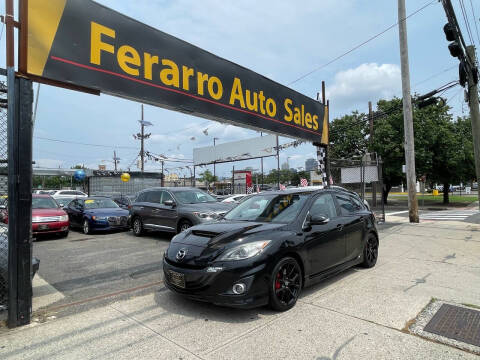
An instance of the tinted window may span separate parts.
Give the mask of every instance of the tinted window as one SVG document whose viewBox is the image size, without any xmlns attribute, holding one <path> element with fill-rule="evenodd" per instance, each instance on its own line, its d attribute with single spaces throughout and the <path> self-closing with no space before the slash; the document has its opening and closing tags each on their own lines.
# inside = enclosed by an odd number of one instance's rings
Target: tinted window
<svg viewBox="0 0 480 360">
<path fill-rule="evenodd" d="M 213 197 L 205 192 L 201 190 L 187 190 L 183 191 L 175 191 L 175 197 L 179 200 L 177 201 L 183 204 L 192 204 L 210 202 L 217 202 L 217 200 Z"/>
<path fill-rule="evenodd" d="M 255 221 L 263 222 L 286 223 L 292 222 L 297 216 L 310 194 L 291 194 L 279 195 L 273 194 L 271 195 L 258 195 L 252 196 L 242 202 L 225 216 L 225 219 L 230 220 Z"/>
<path fill-rule="evenodd" d="M 74 191 L 63 191 L 58 194 L 60 195 L 74 195 L 77 193 Z"/>
<path fill-rule="evenodd" d="M 161 201 L 161 191 L 150 191 L 146 193 L 145 200 L 144 200 L 145 202 L 156 203 L 160 203 Z"/>
<path fill-rule="evenodd" d="M 351 196 L 351 200 L 352 200 L 354 206 L 354 210 L 356 211 L 360 211 L 364 209 L 364 206 L 362 202 L 354 196 Z"/>
<path fill-rule="evenodd" d="M 74 200 L 69 203 L 68 207 L 73 209 L 77 207 L 78 207 L 79 203 L 78 204 L 78 200 Z"/>
<path fill-rule="evenodd" d="M 333 198 L 330 194 L 323 194 L 318 197 L 314 202 L 310 210 L 310 215 L 315 216 L 324 216 L 331 219 L 337 216 L 335 204 Z"/>
<path fill-rule="evenodd" d="M 135 201 L 136 202 L 145 202 L 146 194 L 148 193 L 144 192 L 142 193 L 140 193 Z"/>
<path fill-rule="evenodd" d="M 173 198 L 170 193 L 166 191 L 162 191 L 162 203 L 165 203 L 165 201 L 171 201 L 169 200 L 173 201 Z"/>
<path fill-rule="evenodd" d="M 342 216 L 343 215 L 349 215 L 354 213 L 355 211 L 355 207 L 349 195 L 338 195 L 337 193 L 336 198 L 337 200 L 341 209 Z"/>
<path fill-rule="evenodd" d="M 75 195 L 82 196 L 86 195 L 84 193 L 79 191 L 75 191 L 75 193 L 74 191 Z"/>
</svg>

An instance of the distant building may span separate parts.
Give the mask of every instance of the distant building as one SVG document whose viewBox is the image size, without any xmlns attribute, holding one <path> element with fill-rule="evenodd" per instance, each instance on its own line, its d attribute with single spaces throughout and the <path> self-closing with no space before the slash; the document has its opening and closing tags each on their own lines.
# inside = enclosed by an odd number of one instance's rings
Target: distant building
<svg viewBox="0 0 480 360">
<path fill-rule="evenodd" d="M 309 171 L 316 170 L 318 167 L 318 162 L 317 160 L 313 158 L 310 158 L 305 161 L 305 171 Z"/>
<path fill-rule="evenodd" d="M 289 169 L 289 165 L 288 162 L 286 162 L 281 165 L 281 170 L 287 170 Z"/>
</svg>

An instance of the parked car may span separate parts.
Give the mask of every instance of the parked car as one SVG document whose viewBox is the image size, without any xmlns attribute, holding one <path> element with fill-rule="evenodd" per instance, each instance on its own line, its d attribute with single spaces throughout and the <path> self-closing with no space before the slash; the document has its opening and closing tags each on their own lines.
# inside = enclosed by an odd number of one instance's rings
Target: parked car
<svg viewBox="0 0 480 360">
<path fill-rule="evenodd" d="M 254 195 L 241 203 L 225 215 L 222 220 L 214 223 L 197 225 L 175 236 L 164 255 L 163 264 L 166 286 L 171 290 L 190 298 L 235 307 L 251 308 L 268 304 L 274 309 L 280 311 L 288 310 L 294 306 L 303 288 L 358 264 L 368 268 L 373 267 L 377 262 L 379 241 L 373 213 L 365 207 L 358 195 L 344 189 L 304 190 L 300 189 L 270 192 Z"/>
<path fill-rule="evenodd" d="M 67 236 L 69 231 L 69 222 L 68 215 L 50 195 L 32 194 L 32 231 L 33 235 L 48 234 L 57 234 L 63 236 Z M 8 208 L 6 207 L 0 206 L 0 220 L 4 223 L 8 223 Z"/>
<path fill-rule="evenodd" d="M 8 289 L 4 288 L 8 285 L 8 227 L 4 224 L 0 224 L 0 296 L 3 294 L 7 294 Z M 39 268 L 40 261 L 37 257 L 32 257 L 32 271 L 31 276 L 32 280 Z"/>
<path fill-rule="evenodd" d="M 229 203 L 233 203 L 237 204 L 248 194 L 238 194 L 225 198 L 227 199 L 222 200 L 222 202 Z"/>
<path fill-rule="evenodd" d="M 195 188 L 181 187 L 172 187 L 170 188 L 153 188 L 142 191 L 138 195 L 130 210 L 130 216 L 133 233 L 137 236 L 141 236 L 145 230 L 158 230 L 170 232 L 180 232 L 185 230 L 194 225 L 210 221 L 214 221 L 220 218 L 234 206 L 231 204 L 218 202 L 215 198 L 204 191 Z"/>
<path fill-rule="evenodd" d="M 90 197 L 72 200 L 66 209 L 70 220 L 70 226 L 73 228 L 81 228 L 85 234 L 89 234 L 94 231 L 126 230 L 129 229 L 128 220 L 129 210 L 122 209 L 111 199 L 107 197 L 96 196 L 94 197 Z"/>
<path fill-rule="evenodd" d="M 52 194 L 51 194 L 53 198 L 58 199 L 70 199 L 85 198 L 89 196 L 83 192 L 76 190 L 53 190 L 56 191 Z"/>
<path fill-rule="evenodd" d="M 134 198 L 136 198 L 134 196 L 130 196 L 120 195 L 121 196 L 116 196 L 112 197 L 112 200 L 120 207 L 124 209 L 130 209 L 131 206 Z"/>
</svg>

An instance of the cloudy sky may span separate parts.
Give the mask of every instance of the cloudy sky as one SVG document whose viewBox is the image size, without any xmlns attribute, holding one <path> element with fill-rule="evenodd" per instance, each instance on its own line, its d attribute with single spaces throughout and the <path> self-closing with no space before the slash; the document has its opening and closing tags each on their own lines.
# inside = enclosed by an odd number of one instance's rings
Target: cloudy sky
<svg viewBox="0 0 480 360">
<path fill-rule="evenodd" d="M 104 5 L 268 77 L 311 97 L 315 97 L 321 86 L 321 80 L 326 81 L 327 93 L 331 106 L 331 118 L 356 110 L 367 112 L 369 102 L 401 95 L 398 35 L 398 28 L 394 27 L 351 53 L 325 66 L 327 63 L 386 29 L 397 22 L 397 1 L 373 0 L 369 1 L 347 0 L 262 1 L 194 0 L 98 0 Z M 132 164 L 139 151 L 139 142 L 133 139 L 132 134 L 139 132 L 140 104 L 106 95 L 94 96 L 42 85 L 40 91 L 34 133 L 34 159 L 39 167 L 69 167 L 80 162 L 95 169 L 101 163 L 112 169 L 113 150 L 121 158 L 120 167 L 125 168 Z M 425 8 L 407 20 L 412 92 L 425 93 L 457 78 L 457 60 L 449 55 L 442 28 L 446 21 L 445 13 L 439 1 L 419 0 L 407 0 L 407 16 L 427 4 Z M 147 130 L 153 134 L 146 142 L 146 149 L 154 153 L 191 159 L 193 147 L 213 145 L 213 137 L 220 143 L 260 136 L 257 132 L 236 127 L 223 125 L 202 119 L 145 105 L 145 118 L 154 125 Z M 281 152 L 282 164 L 288 157 L 291 168 L 304 166 L 305 159 L 314 156 L 315 148 L 308 144 Z M 480 41 L 475 25 L 480 28 L 480 0 L 464 0 L 475 44 L 479 47 Z M 463 92 L 457 87 L 444 93 L 456 115 L 467 114 L 467 106 L 462 102 Z M 452 0 L 467 43 L 471 43 L 464 24 L 459 0 Z M 3 28 L 0 44 L 0 66 L 5 67 L 5 36 Z M 249 166 L 260 168 L 260 160 L 237 162 L 235 168 Z M 217 175 L 230 175 L 232 164 L 217 166 Z M 276 159 L 265 159 L 265 170 L 276 167 Z M 159 170 L 158 163 L 147 162 L 146 169 Z M 167 167 L 172 171 L 181 164 L 169 163 Z M 319 69 L 296 82 L 301 77 L 315 69 Z M 0 5 L 0 12 L 4 14 L 4 1 Z M 281 138 L 281 144 L 291 139 Z M 189 175 L 185 169 L 180 175 Z"/>
</svg>

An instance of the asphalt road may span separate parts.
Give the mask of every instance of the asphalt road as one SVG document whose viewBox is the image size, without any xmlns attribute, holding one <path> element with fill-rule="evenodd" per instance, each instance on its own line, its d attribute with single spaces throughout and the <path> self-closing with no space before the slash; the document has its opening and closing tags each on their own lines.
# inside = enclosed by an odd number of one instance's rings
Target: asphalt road
<svg viewBox="0 0 480 360">
<path fill-rule="evenodd" d="M 163 233 L 150 233 L 142 237 L 135 237 L 131 231 L 102 234 L 84 235 L 83 233 L 71 230 L 67 238 L 60 238 L 53 236 L 45 237 L 34 242 L 33 253 L 41 262 L 38 275 L 66 297 L 51 306 L 55 306 L 83 301 L 96 297 L 131 290 L 149 285 L 163 280 L 162 263 L 162 256 L 169 244 L 172 235 Z"/>
</svg>

